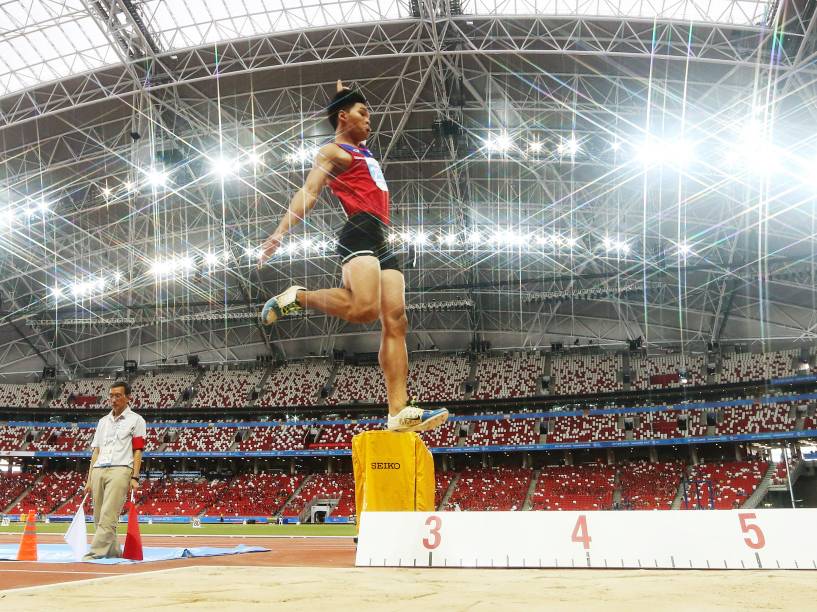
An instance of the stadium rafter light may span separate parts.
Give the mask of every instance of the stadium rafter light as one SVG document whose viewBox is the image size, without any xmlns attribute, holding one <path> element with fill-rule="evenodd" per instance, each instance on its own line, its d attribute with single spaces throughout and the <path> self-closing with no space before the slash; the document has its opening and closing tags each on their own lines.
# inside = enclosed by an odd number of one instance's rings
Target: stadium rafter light
<svg viewBox="0 0 817 612">
<path fill-rule="evenodd" d="M 39 212 L 44 213 L 49 212 L 51 205 L 45 198 L 41 198 L 36 204 L 36 208 Z"/>
<path fill-rule="evenodd" d="M 388 242 L 392 243 L 396 242 L 399 238 L 398 234 L 391 232 L 388 236 L 387 241 L 388 239 Z"/>
<path fill-rule="evenodd" d="M 112 277 L 114 281 L 114 282 L 119 283 L 123 278 L 123 274 L 120 270 L 116 270 L 112 273 Z"/>
<path fill-rule="evenodd" d="M 220 178 L 227 178 L 236 175 L 239 169 L 239 164 L 236 159 L 220 156 L 210 160 L 210 167 L 213 174 Z"/>
<path fill-rule="evenodd" d="M 319 150 L 317 147 L 310 145 L 301 145 L 286 156 L 287 161 L 288 161 L 294 165 L 303 165 L 308 164 L 315 159 Z"/>
<path fill-rule="evenodd" d="M 204 256 L 204 263 L 211 267 L 218 265 L 220 263 L 221 259 L 217 253 L 211 252 L 207 252 Z"/>
<path fill-rule="evenodd" d="M 478 230 L 474 230 L 469 233 L 467 240 L 470 244 L 474 245 L 478 245 L 482 243 L 482 234 Z"/>
<path fill-rule="evenodd" d="M 621 145 L 620 141 L 616 140 L 611 143 L 610 147 L 612 151 L 617 152 L 621 149 Z"/>
<path fill-rule="evenodd" d="M 126 192 L 131 192 L 134 188 L 134 183 L 130 181 L 126 181 L 123 183 L 123 187 L 125 191 Z"/>
<path fill-rule="evenodd" d="M 685 258 L 692 254 L 692 250 L 690 246 L 685 242 L 683 242 L 678 245 L 678 253 L 681 257 Z"/>
<path fill-rule="evenodd" d="M 103 196 L 106 198 L 110 197 L 112 193 L 112 191 L 109 187 L 105 186 L 106 187 L 103 187 L 101 191 Z"/>
<path fill-rule="evenodd" d="M 256 150 L 252 150 L 247 154 L 246 158 L 246 162 L 250 165 L 255 166 L 261 166 L 264 162 L 264 155 Z"/>
<path fill-rule="evenodd" d="M 311 250 L 313 246 L 313 241 L 309 238 L 305 238 L 300 241 L 299 247 L 304 254 Z"/>
<path fill-rule="evenodd" d="M 573 157 L 580 151 L 580 145 L 573 133 L 569 138 L 562 138 L 557 148 L 557 150 L 560 156 L 564 157 L 568 156 Z"/>
<path fill-rule="evenodd" d="M 456 245 L 458 241 L 458 237 L 457 233 L 453 232 L 449 232 L 440 236 L 440 241 L 445 245 L 451 247 Z"/>
<path fill-rule="evenodd" d="M 567 236 L 564 240 L 565 245 L 572 248 L 576 246 L 578 242 L 576 238 L 572 236 Z"/>
<path fill-rule="evenodd" d="M 407 243 L 411 241 L 412 237 L 411 233 L 407 231 L 404 231 L 400 233 L 400 239 L 405 243 Z"/>
<path fill-rule="evenodd" d="M 528 152 L 532 154 L 537 154 L 542 152 L 543 148 L 543 143 L 538 140 L 534 140 L 528 143 Z"/>
<path fill-rule="evenodd" d="M 414 242 L 418 245 L 425 245 L 428 241 L 428 236 L 423 229 L 419 229 L 415 237 Z"/>
<path fill-rule="evenodd" d="M 484 148 L 490 153 L 508 153 L 513 147 L 513 142 L 509 135 L 505 132 L 499 132 L 501 133 L 490 134 L 484 141 Z"/>
<path fill-rule="evenodd" d="M 152 187 L 162 187 L 166 185 L 168 181 L 168 174 L 161 169 L 157 168 L 151 168 L 145 173 L 148 184 Z"/>
<path fill-rule="evenodd" d="M 54 286 L 51 290 L 51 295 L 55 300 L 59 300 L 63 295 L 63 289 L 58 286 Z"/>
</svg>

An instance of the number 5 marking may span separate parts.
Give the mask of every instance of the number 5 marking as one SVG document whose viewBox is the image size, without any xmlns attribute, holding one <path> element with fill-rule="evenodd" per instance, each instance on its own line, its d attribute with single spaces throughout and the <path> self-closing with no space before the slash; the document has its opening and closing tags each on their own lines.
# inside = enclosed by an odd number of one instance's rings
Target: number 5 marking
<svg viewBox="0 0 817 612">
<path fill-rule="evenodd" d="M 755 537 L 754 541 L 748 537 L 743 539 L 746 545 L 755 550 L 762 549 L 765 545 L 765 537 L 760 527 L 755 524 L 749 524 L 747 520 L 756 520 L 756 513 L 739 513 L 739 517 L 741 529 L 744 534 L 753 533 Z"/>
<path fill-rule="evenodd" d="M 430 526 L 429 535 L 432 537 L 427 537 L 422 540 L 424 547 L 429 550 L 437 549 L 441 541 L 441 536 L 439 532 L 441 525 L 441 518 L 435 515 L 431 515 L 426 519 L 425 524 L 426 526 Z"/>
<path fill-rule="evenodd" d="M 587 523 L 586 515 L 580 515 L 573 530 L 571 540 L 574 542 L 582 542 L 584 550 L 589 550 L 592 539 L 589 535 Z"/>
</svg>

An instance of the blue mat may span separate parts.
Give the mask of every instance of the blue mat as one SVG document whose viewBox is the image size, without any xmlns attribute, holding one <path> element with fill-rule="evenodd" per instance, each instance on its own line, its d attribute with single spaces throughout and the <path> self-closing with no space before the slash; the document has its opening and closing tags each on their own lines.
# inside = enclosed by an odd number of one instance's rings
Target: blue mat
<svg viewBox="0 0 817 612">
<path fill-rule="evenodd" d="M 269 552 L 267 548 L 252 546 L 239 545 L 231 548 L 223 547 L 198 547 L 186 548 L 152 547 L 147 546 L 143 547 L 143 562 L 159 561 L 186 558 L 218 556 L 258 552 Z M 70 548 L 65 544 L 38 544 L 38 562 L 49 563 L 66 563 L 75 562 L 72 556 Z M 15 544 L 1 544 L 0 549 L 0 560 L 16 560 L 19 545 Z M 140 563 L 140 561 L 135 561 L 119 558 L 99 559 L 87 562 L 99 564 L 119 564 Z"/>
</svg>

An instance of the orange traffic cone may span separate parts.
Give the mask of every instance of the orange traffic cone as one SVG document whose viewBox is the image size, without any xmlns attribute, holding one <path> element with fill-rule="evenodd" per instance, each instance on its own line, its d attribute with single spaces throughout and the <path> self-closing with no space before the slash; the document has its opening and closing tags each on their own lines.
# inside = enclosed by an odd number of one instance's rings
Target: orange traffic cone
<svg viewBox="0 0 817 612">
<path fill-rule="evenodd" d="M 23 534 L 17 556 L 17 561 L 37 561 L 37 539 L 36 532 L 35 511 L 30 509 L 26 521 Z"/>
</svg>

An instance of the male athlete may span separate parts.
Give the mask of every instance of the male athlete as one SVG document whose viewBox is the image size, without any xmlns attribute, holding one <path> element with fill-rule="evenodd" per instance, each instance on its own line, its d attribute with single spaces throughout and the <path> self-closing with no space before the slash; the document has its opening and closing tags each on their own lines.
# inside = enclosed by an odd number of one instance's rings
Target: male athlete
<svg viewBox="0 0 817 612">
<path fill-rule="evenodd" d="M 406 337 L 408 323 L 405 311 L 404 279 L 397 256 L 389 246 L 386 237 L 389 220 L 389 191 L 379 165 L 364 145 L 370 133 L 370 117 L 365 99 L 361 93 L 344 87 L 339 79 L 336 94 L 327 107 L 327 116 L 335 132 L 334 142 L 324 145 L 319 151 L 303 186 L 293 198 L 286 213 L 273 234 L 262 244 L 259 267 L 279 248 L 285 235 L 311 210 L 324 186 L 328 186 L 341 203 L 348 218 L 338 237 L 338 253 L 341 258 L 343 287 L 310 291 L 300 286 L 293 286 L 265 303 L 261 316 L 263 324 L 270 325 L 282 317 L 310 307 L 349 322 L 366 323 L 380 319 L 382 327 L 379 360 L 385 379 L 389 407 L 388 429 L 399 432 L 430 430 L 444 423 L 448 417 L 447 409 L 425 410 L 410 403 L 407 392 L 408 361 Z"/>
</svg>

